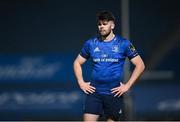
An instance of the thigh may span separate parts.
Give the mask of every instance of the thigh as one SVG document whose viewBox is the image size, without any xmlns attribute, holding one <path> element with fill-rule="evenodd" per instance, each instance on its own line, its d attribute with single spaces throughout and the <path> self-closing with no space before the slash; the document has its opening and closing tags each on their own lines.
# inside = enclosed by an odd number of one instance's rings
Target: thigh
<svg viewBox="0 0 180 122">
<path fill-rule="evenodd" d="M 84 105 L 84 111 L 83 109 L 84 114 L 89 114 L 98 115 L 102 115 L 103 110 L 102 105 L 103 107 L 101 97 L 97 94 L 93 94 L 95 93 L 91 94 L 88 94 L 86 97 L 86 99 Z"/>
<path fill-rule="evenodd" d="M 107 119 L 111 119 L 117 121 L 121 119 L 123 119 L 124 112 L 123 109 L 124 111 L 123 106 L 124 108 L 123 102 L 123 98 L 121 97 L 115 97 L 112 95 L 106 95 L 104 98 L 104 107 L 103 105 L 104 109 L 104 113 Z"/>
<path fill-rule="evenodd" d="M 89 121 L 87 122 L 92 121 L 94 122 L 98 120 L 99 116 L 99 115 L 92 114 L 86 113 L 85 113 L 83 117 L 83 121 Z"/>
</svg>

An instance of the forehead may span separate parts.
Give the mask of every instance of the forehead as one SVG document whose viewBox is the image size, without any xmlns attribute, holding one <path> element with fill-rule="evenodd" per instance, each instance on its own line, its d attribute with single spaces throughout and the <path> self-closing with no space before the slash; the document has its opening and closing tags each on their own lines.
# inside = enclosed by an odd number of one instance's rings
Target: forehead
<svg viewBox="0 0 180 122">
<path fill-rule="evenodd" d="M 113 23 L 113 21 L 103 20 L 98 20 L 98 24 L 104 24 Z"/>
</svg>

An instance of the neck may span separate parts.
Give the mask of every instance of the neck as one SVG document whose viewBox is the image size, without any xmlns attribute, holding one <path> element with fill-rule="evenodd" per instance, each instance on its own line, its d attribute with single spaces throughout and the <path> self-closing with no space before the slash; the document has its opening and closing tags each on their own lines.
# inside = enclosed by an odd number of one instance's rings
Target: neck
<svg viewBox="0 0 180 122">
<path fill-rule="evenodd" d="M 103 36 L 101 37 L 103 41 L 107 42 L 112 40 L 115 36 L 113 32 L 112 32 L 106 36 Z"/>
</svg>

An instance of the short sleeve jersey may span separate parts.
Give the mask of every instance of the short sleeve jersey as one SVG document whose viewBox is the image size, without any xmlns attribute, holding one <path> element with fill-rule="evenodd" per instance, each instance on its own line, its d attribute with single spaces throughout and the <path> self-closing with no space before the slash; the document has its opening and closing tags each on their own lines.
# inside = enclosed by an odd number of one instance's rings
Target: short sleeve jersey
<svg viewBox="0 0 180 122">
<path fill-rule="evenodd" d="M 81 50 L 80 54 L 83 58 L 87 59 L 91 58 L 92 60 L 92 65 L 91 84 L 93 86 L 96 88 L 96 92 L 102 94 L 111 94 L 111 89 L 116 87 L 119 86 L 123 79 L 123 66 L 126 58 L 127 56 L 130 60 L 138 55 L 138 53 L 131 42 L 128 40 L 123 38 L 118 35 L 117 35 L 110 41 L 106 42 L 102 40 L 97 36 L 90 39 L 86 41 L 82 49 Z"/>
</svg>

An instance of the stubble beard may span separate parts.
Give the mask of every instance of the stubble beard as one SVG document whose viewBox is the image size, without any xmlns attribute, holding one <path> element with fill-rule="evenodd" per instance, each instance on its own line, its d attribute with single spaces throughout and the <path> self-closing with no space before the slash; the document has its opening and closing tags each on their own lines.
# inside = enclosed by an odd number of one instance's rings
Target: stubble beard
<svg viewBox="0 0 180 122">
<path fill-rule="evenodd" d="M 111 31 L 107 32 L 108 33 L 105 32 L 104 34 L 100 32 L 99 32 L 101 37 L 104 38 L 108 37 L 110 35 Z"/>
</svg>

